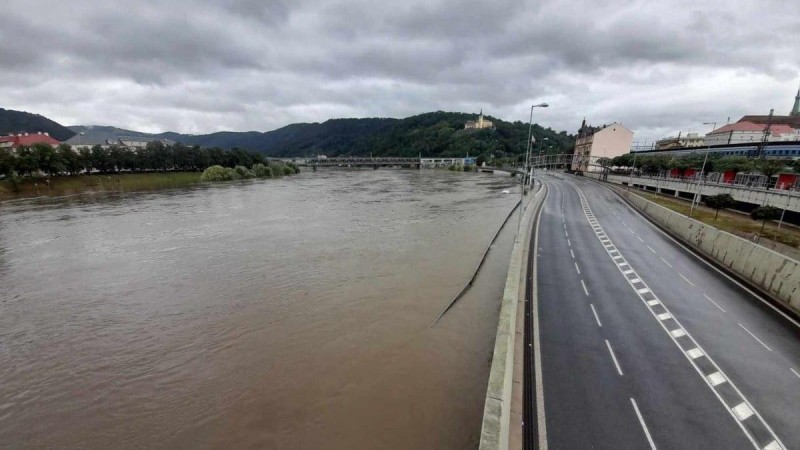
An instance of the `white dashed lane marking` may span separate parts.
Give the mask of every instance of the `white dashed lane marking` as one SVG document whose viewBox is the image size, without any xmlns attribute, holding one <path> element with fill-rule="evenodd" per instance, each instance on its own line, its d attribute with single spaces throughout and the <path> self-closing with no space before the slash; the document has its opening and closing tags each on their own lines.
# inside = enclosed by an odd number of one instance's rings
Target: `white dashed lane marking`
<svg viewBox="0 0 800 450">
<path fill-rule="evenodd" d="M 653 248 L 648 245 L 647 244 L 647 248 L 654 254 L 656 254 L 656 252 Z"/>
<path fill-rule="evenodd" d="M 605 232 L 594 215 L 583 192 L 574 183 L 570 183 L 578 194 L 586 217 L 599 241 L 628 283 L 662 328 L 670 337 L 674 344 L 683 352 L 691 366 L 702 378 L 728 412 L 736 421 L 742 431 L 755 448 L 760 450 L 769 449 L 785 450 L 785 447 L 769 425 L 746 398 L 731 379 L 724 373 L 710 356 L 693 338 L 669 309 L 647 285 L 624 258 Z M 644 428 L 644 423 L 632 399 L 635 408 Z M 614 357 L 610 344 L 606 341 L 613 359 Z M 639 282 L 634 283 L 630 280 L 639 278 Z M 650 252 L 656 253 L 649 245 Z M 669 314 L 669 319 L 662 314 Z M 759 342 L 763 343 L 753 335 Z"/>
<path fill-rule="evenodd" d="M 590 306 L 591 308 L 597 323 L 599 327 L 602 327 L 602 324 L 600 320 L 596 310 L 592 303 Z"/>
<path fill-rule="evenodd" d="M 589 296 L 589 292 L 586 285 L 582 279 L 581 280 L 581 284 L 585 293 L 586 296 Z"/>
<path fill-rule="evenodd" d="M 611 357 L 618 373 L 620 376 L 624 376 L 621 368 L 616 357 L 612 348 L 611 345 L 608 340 L 605 340 L 606 343 Z"/>
<path fill-rule="evenodd" d="M 704 294 L 704 296 L 707 300 L 713 304 L 724 313 L 726 312 L 718 303 L 708 296 L 709 295 Z"/>
<path fill-rule="evenodd" d="M 800 378 L 800 373 L 793 368 L 790 368 L 790 371 L 799 378 Z"/>
<path fill-rule="evenodd" d="M 633 398 L 630 398 L 633 407 L 636 415 L 642 427 L 651 449 L 652 450 L 656 450 L 656 447 L 648 429 L 645 423 L 642 415 L 639 409 L 637 404 Z"/>
<path fill-rule="evenodd" d="M 689 284 L 693 286 L 695 286 L 696 285 L 682 274 L 683 273 L 678 272 L 678 275 L 685 281 Z"/>
<path fill-rule="evenodd" d="M 660 257 L 661 261 L 665 264 L 670 268 L 674 267 L 662 257 Z"/>
<path fill-rule="evenodd" d="M 760 339 L 742 324 L 740 323 L 739 322 L 739 326 L 758 342 L 766 349 L 771 352 L 773 350 L 768 346 Z"/>
</svg>

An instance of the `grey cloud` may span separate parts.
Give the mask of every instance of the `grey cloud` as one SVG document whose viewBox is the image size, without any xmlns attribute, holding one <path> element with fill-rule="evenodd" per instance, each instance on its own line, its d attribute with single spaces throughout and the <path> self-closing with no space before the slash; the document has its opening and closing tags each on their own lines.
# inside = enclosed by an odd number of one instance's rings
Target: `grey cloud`
<svg viewBox="0 0 800 450">
<path fill-rule="evenodd" d="M 548 101 L 554 106 L 538 115 L 543 124 L 574 132 L 583 116 L 595 123 L 622 120 L 642 134 L 684 129 L 705 118 L 785 109 L 800 79 L 795 44 L 800 38 L 795 18 L 800 14 L 800 2 L 774 1 L 770 8 L 744 1 L 530 1 L 440 0 L 392 2 L 357 0 L 254 0 L 142 2 L 11 0 L 0 28 L 0 106 L 37 112 L 67 123 L 106 124 L 156 131 L 212 132 L 222 129 L 269 130 L 294 121 L 321 121 L 331 117 L 358 116 L 400 117 L 432 110 L 488 110 L 492 115 L 509 120 L 525 120 L 532 101 Z"/>
</svg>

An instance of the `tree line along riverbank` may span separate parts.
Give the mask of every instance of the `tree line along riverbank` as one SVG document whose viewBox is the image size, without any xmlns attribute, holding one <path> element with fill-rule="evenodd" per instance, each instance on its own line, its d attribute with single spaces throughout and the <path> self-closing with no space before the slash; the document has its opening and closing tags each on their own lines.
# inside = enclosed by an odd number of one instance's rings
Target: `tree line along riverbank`
<svg viewBox="0 0 800 450">
<path fill-rule="evenodd" d="M 66 144 L 62 144 L 55 148 L 45 144 L 23 147 L 12 153 L 9 149 L 0 149 L 0 200 L 16 198 L 48 195 L 55 196 L 87 192 L 114 191 L 143 191 L 183 187 L 204 181 L 219 181 L 276 177 L 298 173 L 299 169 L 296 165 L 276 160 L 269 160 L 260 154 L 237 149 L 227 151 L 217 148 L 188 147 L 180 144 L 168 145 L 155 141 L 137 151 L 117 146 L 85 148 L 76 151 Z"/>
</svg>

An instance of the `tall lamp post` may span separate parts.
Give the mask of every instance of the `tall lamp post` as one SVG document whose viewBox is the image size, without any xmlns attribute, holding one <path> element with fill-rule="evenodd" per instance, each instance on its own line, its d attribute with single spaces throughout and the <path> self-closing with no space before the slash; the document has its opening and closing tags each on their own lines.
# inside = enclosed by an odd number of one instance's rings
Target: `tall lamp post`
<svg viewBox="0 0 800 450">
<path fill-rule="evenodd" d="M 526 153 L 525 166 L 525 170 L 526 178 L 529 170 L 530 161 L 531 149 L 533 143 L 532 130 L 532 121 L 533 109 L 538 107 L 541 108 L 546 108 L 550 106 L 546 103 L 540 103 L 542 104 L 532 105 L 531 108 L 529 122 L 529 130 L 528 143 Z"/>
<path fill-rule="evenodd" d="M 546 108 L 550 106 L 546 103 L 541 103 L 536 105 L 531 106 L 529 122 L 529 133 L 526 153 L 526 157 L 523 169 L 524 174 L 521 178 L 520 185 L 520 206 L 518 216 L 517 242 L 519 238 L 521 226 L 521 221 L 523 213 L 524 193 L 525 186 L 527 182 L 526 179 L 528 176 L 528 169 L 532 140 L 532 121 L 533 109 L 538 107 L 541 108 Z"/>
<path fill-rule="evenodd" d="M 695 204 L 699 204 L 701 196 L 701 190 L 702 188 L 700 184 L 701 177 L 705 178 L 704 177 L 704 171 L 707 161 L 710 150 L 710 142 L 707 138 L 707 147 L 704 158 L 703 164 L 701 170 L 700 175 L 697 179 L 696 186 L 696 192 L 691 205 L 690 210 L 689 217 L 692 217 Z M 716 128 L 718 123 L 714 122 L 704 122 L 703 125 L 712 125 L 712 133 Z"/>
</svg>

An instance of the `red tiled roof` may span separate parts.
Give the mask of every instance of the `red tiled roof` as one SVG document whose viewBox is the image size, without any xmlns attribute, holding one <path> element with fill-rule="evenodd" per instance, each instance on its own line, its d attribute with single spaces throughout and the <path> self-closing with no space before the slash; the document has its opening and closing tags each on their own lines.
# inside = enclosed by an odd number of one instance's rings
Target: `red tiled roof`
<svg viewBox="0 0 800 450">
<path fill-rule="evenodd" d="M 758 124 L 750 122 L 737 122 L 735 123 L 726 125 L 711 132 L 710 134 L 716 134 L 734 132 L 763 132 L 766 126 L 765 124 Z M 790 134 L 794 134 L 794 128 L 787 125 L 779 124 L 775 124 L 770 127 L 770 134 L 775 135 Z"/>
<path fill-rule="evenodd" d="M 26 135 L 0 136 L 0 142 L 12 142 L 12 147 L 29 146 L 39 143 L 43 143 L 53 145 L 58 145 L 59 141 L 48 135 L 42 134 L 29 134 Z"/>
</svg>

